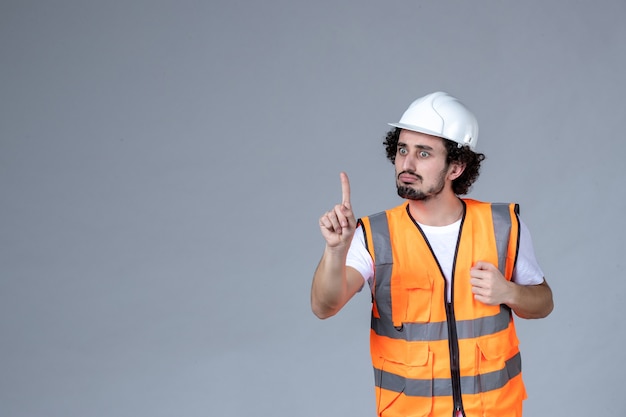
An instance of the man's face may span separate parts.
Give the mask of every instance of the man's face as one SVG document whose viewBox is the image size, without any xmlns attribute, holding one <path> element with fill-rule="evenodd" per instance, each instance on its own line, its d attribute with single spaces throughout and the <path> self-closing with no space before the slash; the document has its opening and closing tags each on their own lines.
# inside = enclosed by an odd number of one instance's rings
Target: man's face
<svg viewBox="0 0 626 417">
<path fill-rule="evenodd" d="M 446 162 L 447 152 L 442 138 L 403 129 L 400 134 L 396 152 L 395 163 L 396 183 L 399 196 L 410 200 L 427 200 L 440 194 L 445 189 L 449 166 Z"/>
</svg>

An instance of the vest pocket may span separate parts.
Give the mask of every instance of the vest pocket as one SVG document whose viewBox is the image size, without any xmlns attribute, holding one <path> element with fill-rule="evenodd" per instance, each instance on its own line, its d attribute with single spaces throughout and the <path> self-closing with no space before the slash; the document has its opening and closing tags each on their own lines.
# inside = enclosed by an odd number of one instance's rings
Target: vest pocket
<svg viewBox="0 0 626 417">
<path fill-rule="evenodd" d="M 408 349 L 404 358 L 380 359 L 381 371 L 377 376 L 376 386 L 377 402 L 377 415 L 381 417 L 403 417 L 407 416 L 418 417 L 425 417 L 431 415 L 433 403 L 433 355 L 430 351 L 427 344 L 420 344 Z"/>
<path fill-rule="evenodd" d="M 425 323 L 430 322 L 431 306 L 433 293 L 432 282 L 427 279 L 423 279 L 416 282 L 413 282 L 406 286 L 406 305 L 404 322 L 412 323 Z"/>
<path fill-rule="evenodd" d="M 505 346 L 504 344 L 508 339 L 503 340 L 502 336 L 498 337 L 483 337 L 477 341 L 477 365 L 478 373 L 482 375 L 497 372 L 503 370 L 505 367 L 505 355 L 510 348 L 510 346 Z M 481 386 L 482 390 L 488 389 L 488 386 Z"/>
<path fill-rule="evenodd" d="M 481 403 L 486 417 L 495 417 L 504 415 L 511 416 L 521 416 L 521 407 L 522 401 L 525 397 L 525 390 L 520 375 L 515 369 L 514 361 L 517 356 L 513 354 L 517 349 L 517 337 L 495 335 L 490 337 L 482 338 L 477 341 L 477 368 Z M 506 363 L 511 360 L 511 364 Z"/>
</svg>

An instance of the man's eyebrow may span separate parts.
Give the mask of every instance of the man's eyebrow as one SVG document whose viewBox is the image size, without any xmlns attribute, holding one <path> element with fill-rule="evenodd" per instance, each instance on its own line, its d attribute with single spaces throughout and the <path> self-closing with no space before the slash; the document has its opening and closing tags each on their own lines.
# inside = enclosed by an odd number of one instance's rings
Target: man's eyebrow
<svg viewBox="0 0 626 417">
<path fill-rule="evenodd" d="M 413 146 L 416 147 L 414 148 L 420 149 L 433 151 L 435 149 L 427 145 L 417 144 Z M 398 146 L 407 147 L 407 144 L 399 141 L 397 145 Z"/>
</svg>

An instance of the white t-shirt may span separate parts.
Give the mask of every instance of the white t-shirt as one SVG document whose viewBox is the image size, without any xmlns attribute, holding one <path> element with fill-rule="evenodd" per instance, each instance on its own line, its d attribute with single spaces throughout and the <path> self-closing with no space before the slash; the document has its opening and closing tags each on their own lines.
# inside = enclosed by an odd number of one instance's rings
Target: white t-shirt
<svg viewBox="0 0 626 417">
<path fill-rule="evenodd" d="M 448 285 L 448 300 L 450 300 L 451 285 L 450 284 L 456 246 L 461 220 L 446 226 L 431 226 L 419 224 L 426 236 L 442 269 Z M 525 224 L 520 219 L 520 233 L 518 257 L 513 273 L 512 281 L 520 285 L 534 285 L 541 284 L 544 280 L 544 275 L 536 259 L 530 233 Z M 346 265 L 354 268 L 360 272 L 365 281 L 371 282 L 374 274 L 374 266 L 373 261 L 365 245 L 364 234 L 360 226 L 355 233 L 347 256 Z"/>
</svg>

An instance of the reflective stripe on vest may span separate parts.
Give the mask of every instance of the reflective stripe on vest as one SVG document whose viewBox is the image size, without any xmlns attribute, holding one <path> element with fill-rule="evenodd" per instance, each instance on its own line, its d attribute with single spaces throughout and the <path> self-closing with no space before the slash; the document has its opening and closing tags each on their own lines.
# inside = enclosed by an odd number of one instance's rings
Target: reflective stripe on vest
<svg viewBox="0 0 626 417">
<path fill-rule="evenodd" d="M 427 341 L 448 340 L 448 331 L 447 322 L 421 323 L 403 323 L 402 327 L 402 331 L 398 331 L 391 322 L 372 317 L 371 327 L 377 335 L 384 336 L 395 339 L 402 339 L 408 341 Z M 509 323 L 511 312 L 507 306 L 501 305 L 499 315 L 484 317 L 471 320 L 460 320 L 456 321 L 458 338 L 463 339 L 474 338 L 496 333 L 506 329 Z M 378 305 L 379 309 L 382 307 Z"/>
<path fill-rule="evenodd" d="M 498 203 L 492 203 L 491 206 L 496 243 L 498 252 L 499 268 L 500 272 L 504 275 L 506 275 L 505 270 L 506 261 L 508 250 L 509 240 L 512 224 L 508 204 Z M 519 211 L 517 204 L 515 207 L 516 214 Z"/>
<path fill-rule="evenodd" d="M 440 378 L 432 380 L 422 380 L 407 378 L 386 372 L 378 369 L 374 369 L 375 377 L 375 385 L 380 388 L 396 392 L 402 392 L 408 396 L 430 397 L 433 396 L 452 396 L 452 386 L 451 379 Z M 503 387 L 511 379 L 521 373 L 521 356 L 519 353 L 506 361 L 506 366 L 502 370 L 496 371 L 478 376 L 469 376 L 461 377 L 461 387 L 463 394 L 477 394 L 481 392 L 493 390 Z"/>
</svg>

